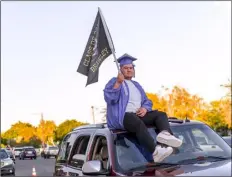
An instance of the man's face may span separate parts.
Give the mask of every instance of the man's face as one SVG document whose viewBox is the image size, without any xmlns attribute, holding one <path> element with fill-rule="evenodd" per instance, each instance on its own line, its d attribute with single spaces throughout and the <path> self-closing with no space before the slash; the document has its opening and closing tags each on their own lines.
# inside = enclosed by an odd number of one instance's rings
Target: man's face
<svg viewBox="0 0 232 177">
<path fill-rule="evenodd" d="M 123 65 L 121 68 L 121 70 L 126 80 L 127 79 L 131 79 L 134 75 L 134 68 L 132 64 L 126 64 L 128 65 Z"/>
</svg>

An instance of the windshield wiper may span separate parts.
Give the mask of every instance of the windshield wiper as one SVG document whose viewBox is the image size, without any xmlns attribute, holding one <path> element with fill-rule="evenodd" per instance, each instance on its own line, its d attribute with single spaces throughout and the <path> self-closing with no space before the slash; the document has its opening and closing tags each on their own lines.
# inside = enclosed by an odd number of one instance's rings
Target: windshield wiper
<svg viewBox="0 0 232 177">
<path fill-rule="evenodd" d="M 232 157 L 228 157 L 214 156 L 200 156 L 195 158 L 189 159 L 187 159 L 176 162 L 181 165 L 187 164 L 191 164 L 200 162 L 205 161 L 208 159 L 214 159 L 218 161 L 221 160 L 227 160 L 231 158 Z"/>
<path fill-rule="evenodd" d="M 160 162 L 162 163 L 155 163 L 142 165 L 129 169 L 129 171 L 132 171 L 142 169 L 146 169 L 152 167 L 162 167 L 163 168 L 173 166 L 179 166 L 179 164 L 177 163 L 164 163 Z"/>
<path fill-rule="evenodd" d="M 154 163 L 142 165 L 129 169 L 129 171 L 139 170 L 142 169 L 142 170 L 145 169 L 152 167 L 160 167 L 165 168 L 173 166 L 178 166 L 182 165 L 198 163 L 199 162 L 206 161 L 208 159 L 214 159 L 218 161 L 221 160 L 227 160 L 232 158 L 230 157 L 213 156 L 200 156 L 195 158 L 182 160 L 175 163 L 164 163 L 166 162 L 162 163 L 163 162 L 159 163 Z"/>
<path fill-rule="evenodd" d="M 204 158 L 209 159 L 207 158 L 211 158 L 219 160 L 227 160 L 232 158 L 230 157 L 216 156 L 204 156 Z"/>
</svg>

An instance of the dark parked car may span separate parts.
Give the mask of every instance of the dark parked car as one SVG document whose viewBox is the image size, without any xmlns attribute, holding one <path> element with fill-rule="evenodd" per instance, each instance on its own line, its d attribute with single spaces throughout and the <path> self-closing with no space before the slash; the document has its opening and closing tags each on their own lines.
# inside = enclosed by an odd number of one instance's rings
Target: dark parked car
<svg viewBox="0 0 232 177">
<path fill-rule="evenodd" d="M 104 124 L 99 124 L 82 126 L 75 129 L 66 135 L 60 145 L 58 156 L 56 160 L 54 176 L 74 176 L 93 175 L 120 176 L 124 175 L 129 176 L 148 176 L 161 175 L 165 176 L 169 175 L 198 176 L 231 176 L 231 148 L 221 137 L 208 126 L 203 123 L 197 121 L 181 120 L 174 118 L 170 118 L 169 121 L 175 136 L 183 140 L 182 146 L 175 150 L 173 154 L 160 163 L 153 163 L 152 156 L 141 144 L 140 146 L 134 135 L 122 130 L 111 130 Z M 150 126 L 149 131 L 155 140 L 157 134 L 154 128 Z M 200 138 L 201 142 L 197 142 Z M 205 140 L 201 141 L 203 137 Z"/>
<path fill-rule="evenodd" d="M 232 137 L 230 136 L 224 136 L 223 138 L 232 148 Z"/>
<path fill-rule="evenodd" d="M 2 149 L 0 151 L 1 168 L 1 175 L 13 175 L 14 177 L 15 173 L 15 164 L 8 154 L 7 151 L 8 150 Z"/>
<path fill-rule="evenodd" d="M 27 148 L 23 148 L 23 149 L 19 155 L 19 159 L 22 160 L 26 159 L 24 158 L 36 159 L 37 157 L 37 156 L 36 152 L 34 148 L 26 147 Z"/>
</svg>

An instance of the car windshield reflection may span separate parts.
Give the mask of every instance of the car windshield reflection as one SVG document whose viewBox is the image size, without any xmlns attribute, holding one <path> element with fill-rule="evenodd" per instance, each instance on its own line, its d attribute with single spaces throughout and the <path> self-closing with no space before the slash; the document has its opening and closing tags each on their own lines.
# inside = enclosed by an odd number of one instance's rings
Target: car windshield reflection
<svg viewBox="0 0 232 177">
<path fill-rule="evenodd" d="M 0 153 L 0 159 L 4 159 L 8 158 L 8 154 L 3 150 L 1 150 Z"/>
<path fill-rule="evenodd" d="M 206 125 L 202 124 L 190 124 L 192 125 L 172 126 L 171 128 L 175 136 L 183 140 L 182 146 L 176 149 L 173 154 L 166 158 L 162 163 L 173 163 L 175 164 L 179 162 L 187 161 L 191 159 L 196 159 L 199 157 L 214 157 L 212 156 L 222 157 L 226 159 L 231 158 L 231 149 L 229 145 L 216 133 L 210 128 Z M 117 162 L 118 166 L 123 170 L 128 170 L 136 167 L 141 166 L 153 161 L 152 154 L 147 151 L 144 147 L 139 144 L 136 138 L 133 134 L 127 133 L 121 133 L 116 135 L 115 141 Z M 156 138 L 156 133 L 153 128 L 149 128 L 149 132 L 155 140 Z M 215 161 L 215 158 L 206 158 L 205 161 Z M 220 160 L 220 158 L 217 159 Z"/>
</svg>

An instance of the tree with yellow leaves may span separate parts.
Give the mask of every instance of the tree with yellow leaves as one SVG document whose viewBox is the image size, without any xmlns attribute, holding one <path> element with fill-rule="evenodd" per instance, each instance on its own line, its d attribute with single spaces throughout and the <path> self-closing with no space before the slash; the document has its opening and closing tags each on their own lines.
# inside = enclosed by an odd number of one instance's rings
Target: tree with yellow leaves
<svg viewBox="0 0 232 177">
<path fill-rule="evenodd" d="M 169 117 L 176 117 L 181 118 L 183 119 L 187 117 L 191 119 L 197 119 L 199 113 L 203 108 L 205 104 L 204 105 L 203 99 L 199 97 L 196 95 L 191 95 L 186 89 L 176 86 L 171 90 L 163 87 L 163 95 L 154 94 L 150 93 L 147 93 L 148 98 L 153 102 L 153 109 L 159 109 L 157 110 L 166 112 Z"/>
<path fill-rule="evenodd" d="M 36 129 L 36 135 L 41 141 L 44 146 L 46 142 L 53 144 L 53 140 L 55 129 L 56 131 L 56 126 L 54 122 L 55 121 L 49 121 L 51 120 L 46 121 L 42 118 L 40 121 L 40 122 L 37 128 Z"/>
<path fill-rule="evenodd" d="M 9 139 L 14 139 L 19 142 L 22 141 L 29 142 L 31 138 L 35 135 L 35 126 L 34 128 L 31 124 L 27 123 L 24 123 L 20 121 L 12 125 L 10 129 L 6 131 L 3 135 L 4 138 Z"/>
</svg>

